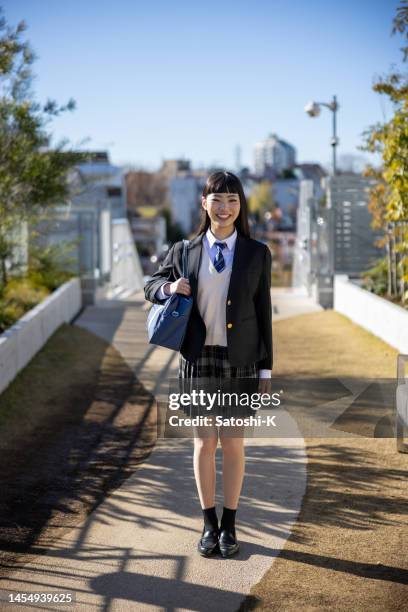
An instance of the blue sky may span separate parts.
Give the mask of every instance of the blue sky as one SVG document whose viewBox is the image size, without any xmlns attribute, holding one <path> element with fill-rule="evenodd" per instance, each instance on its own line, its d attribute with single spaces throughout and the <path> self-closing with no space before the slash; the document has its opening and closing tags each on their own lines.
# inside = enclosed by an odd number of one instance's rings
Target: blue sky
<svg viewBox="0 0 408 612">
<path fill-rule="evenodd" d="M 229 169 L 235 169 L 235 147 L 240 146 L 242 163 L 252 166 L 254 143 L 273 132 L 296 146 L 298 162 L 315 161 L 325 164 L 330 160 L 331 115 L 327 109 L 315 120 L 303 113 L 308 100 L 327 101 L 336 93 L 341 108 L 338 115 L 339 154 L 360 153 L 356 148 L 362 142 L 361 134 L 367 126 L 390 117 L 391 105 L 371 89 L 374 76 L 388 72 L 392 64 L 401 65 L 401 36 L 391 36 L 392 20 L 399 2 L 395 0 L 276 0 L 187 2 L 183 1 L 94 0 L 62 2 L 45 0 L 0 0 L 7 21 L 14 26 L 23 18 L 29 27 L 25 33 L 38 57 L 33 67 L 36 77 L 33 86 L 37 99 L 42 103 L 50 96 L 63 105 L 71 96 L 76 100 L 77 109 L 54 120 L 50 126 L 57 140 L 66 136 L 75 146 L 86 137 L 90 139 L 83 148 L 109 150 L 113 163 L 130 163 L 150 169 L 158 168 L 163 158 L 184 157 L 192 160 L 194 166 L 217 163 Z"/>
</svg>

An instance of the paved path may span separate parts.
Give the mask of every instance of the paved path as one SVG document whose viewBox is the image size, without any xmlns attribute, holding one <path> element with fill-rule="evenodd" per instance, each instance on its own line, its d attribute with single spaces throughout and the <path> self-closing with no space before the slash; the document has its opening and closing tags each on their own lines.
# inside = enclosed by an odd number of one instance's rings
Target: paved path
<svg viewBox="0 0 408 612">
<path fill-rule="evenodd" d="M 104 501 L 85 521 L 49 547 L 44 555 L 37 557 L 1 584 L 2 589 L 37 591 L 71 590 L 76 592 L 75 610 L 216 610 L 223 612 L 237 609 L 244 597 L 270 566 L 287 539 L 298 514 L 306 482 L 306 460 L 303 438 L 286 439 L 246 438 L 246 474 L 237 517 L 237 534 L 241 542 L 240 554 L 228 560 L 220 558 L 204 559 L 196 553 L 196 543 L 201 532 L 202 518 L 196 491 L 192 465 L 192 439 L 159 440 L 149 459 L 118 489 L 106 497 Z M 139 379 L 159 399 L 165 396 L 167 377 L 177 374 L 177 357 L 173 352 L 148 345 L 146 341 L 145 325 L 146 313 L 143 295 L 138 293 L 123 301 L 106 302 L 87 308 L 75 323 L 108 340 L 117 348 Z M 284 305 L 293 303 L 281 290 L 277 299 L 283 317 Z M 217 506 L 222 505 L 220 476 L 218 476 Z M 291 314 L 301 312 L 301 301 L 295 307 L 287 306 Z M 220 475 L 221 450 L 217 450 L 217 467 Z M 59 609 L 46 603 L 42 609 Z M 312 305 L 304 303 L 306 311 Z"/>
<path fill-rule="evenodd" d="M 306 289 L 300 288 L 294 288 L 278 287 L 272 289 L 273 316 L 273 320 L 276 321 L 289 318 L 290 317 L 312 312 L 318 312 L 324 309 L 314 301 L 314 299 L 308 296 Z"/>
</svg>

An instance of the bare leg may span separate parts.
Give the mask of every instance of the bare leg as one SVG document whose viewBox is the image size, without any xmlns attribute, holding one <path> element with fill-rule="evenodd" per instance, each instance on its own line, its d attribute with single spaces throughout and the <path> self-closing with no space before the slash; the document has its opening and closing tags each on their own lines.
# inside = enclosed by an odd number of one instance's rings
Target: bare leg
<svg viewBox="0 0 408 612">
<path fill-rule="evenodd" d="M 220 427 L 220 438 L 223 454 L 223 478 L 224 506 L 228 508 L 235 509 L 237 508 L 243 481 L 245 465 L 244 434 L 240 435 L 239 428 L 225 427 Z"/>
<path fill-rule="evenodd" d="M 206 427 L 196 427 L 194 434 L 194 471 L 197 488 L 201 505 L 203 509 L 215 506 L 216 469 L 215 464 L 215 457 L 218 440 L 218 432 L 215 425 Z"/>
</svg>

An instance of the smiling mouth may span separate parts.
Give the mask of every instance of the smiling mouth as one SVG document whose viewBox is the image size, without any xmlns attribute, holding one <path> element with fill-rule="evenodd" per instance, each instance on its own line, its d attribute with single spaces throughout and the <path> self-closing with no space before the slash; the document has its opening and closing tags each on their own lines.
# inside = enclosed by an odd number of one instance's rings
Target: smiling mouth
<svg viewBox="0 0 408 612">
<path fill-rule="evenodd" d="M 220 219 L 225 220 L 229 218 L 230 216 L 231 218 L 231 214 L 216 214 L 216 217 Z"/>
</svg>

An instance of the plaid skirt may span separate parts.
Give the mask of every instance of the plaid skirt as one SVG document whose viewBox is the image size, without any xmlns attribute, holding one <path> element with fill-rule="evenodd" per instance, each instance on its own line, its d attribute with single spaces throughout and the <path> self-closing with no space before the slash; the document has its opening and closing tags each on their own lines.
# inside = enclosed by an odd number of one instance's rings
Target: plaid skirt
<svg viewBox="0 0 408 612">
<path fill-rule="evenodd" d="M 205 408 L 191 404 L 182 407 L 183 412 L 190 416 L 218 414 L 225 417 L 236 416 L 246 416 L 253 415 L 254 411 L 246 405 L 242 405 L 240 401 L 226 403 L 222 401 L 220 393 L 235 393 L 246 394 L 256 392 L 258 387 L 259 370 L 257 362 L 244 366 L 232 366 L 228 359 L 228 350 L 226 346 L 214 345 L 205 345 L 196 361 L 189 361 L 179 354 L 179 391 L 185 393 L 190 393 L 194 390 L 213 394 L 217 398 L 210 410 Z"/>
</svg>

